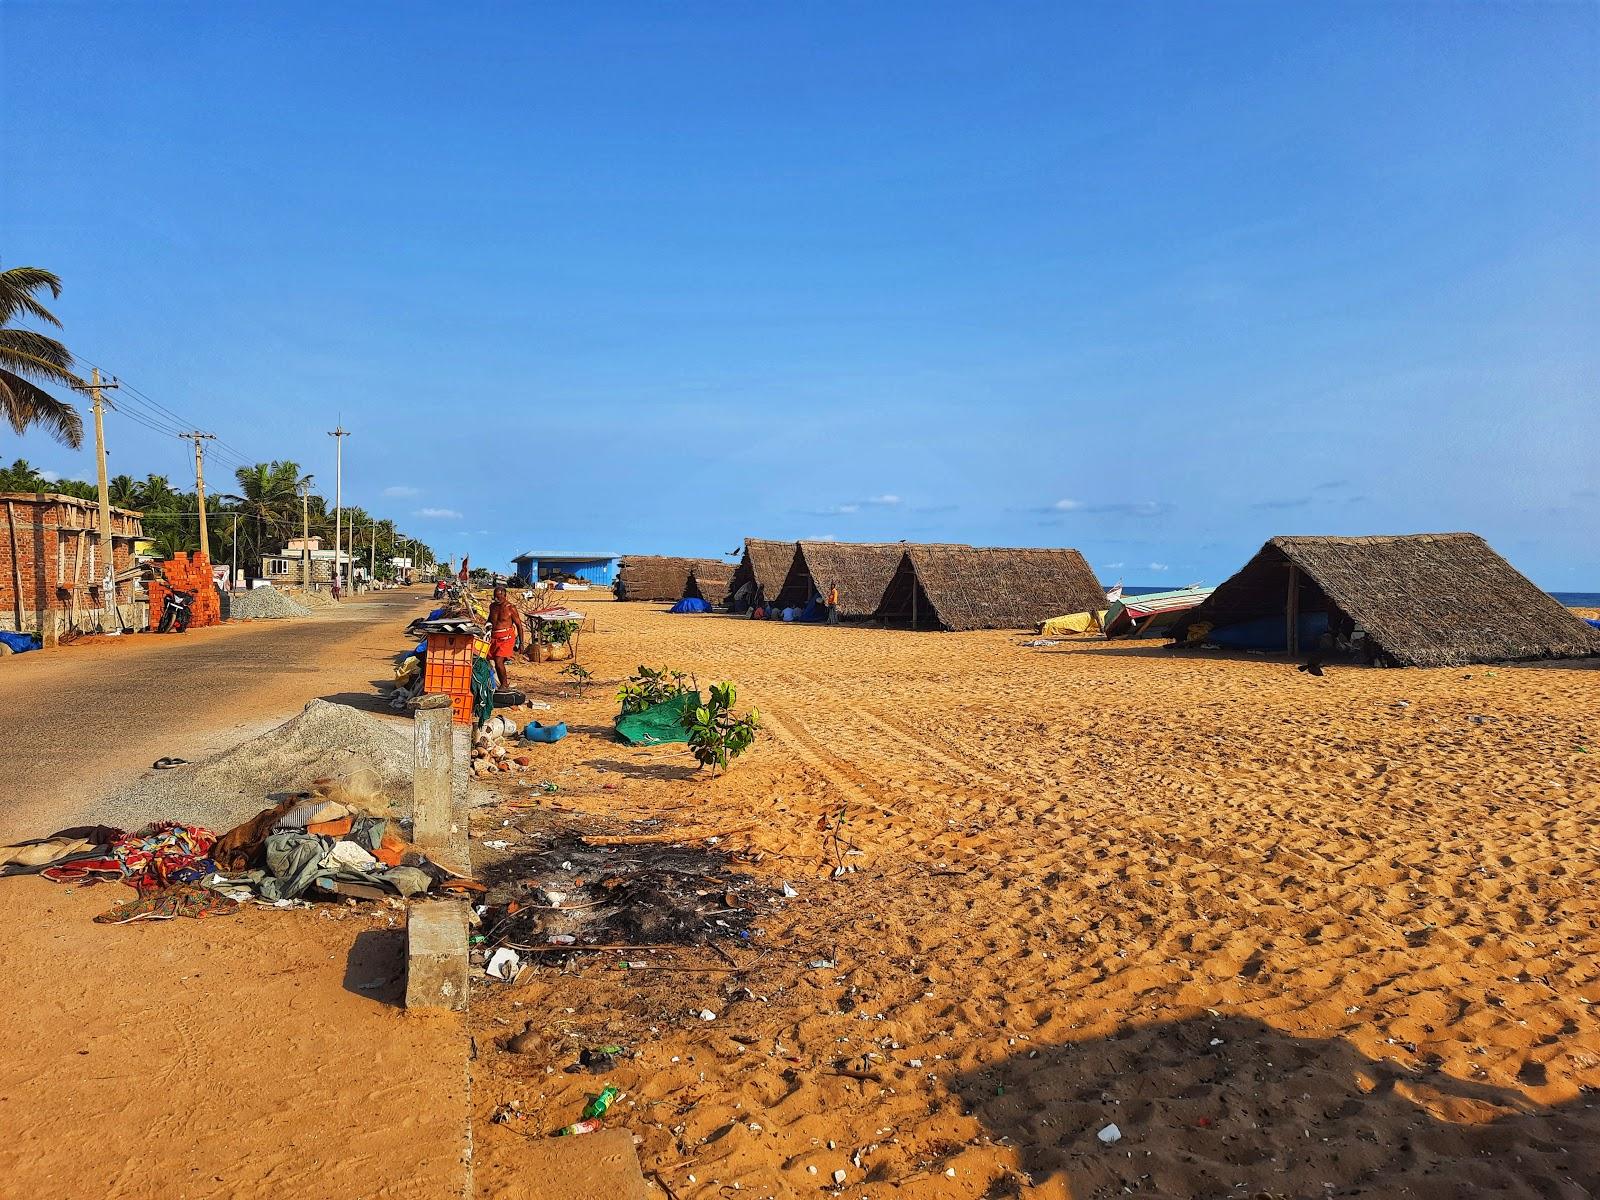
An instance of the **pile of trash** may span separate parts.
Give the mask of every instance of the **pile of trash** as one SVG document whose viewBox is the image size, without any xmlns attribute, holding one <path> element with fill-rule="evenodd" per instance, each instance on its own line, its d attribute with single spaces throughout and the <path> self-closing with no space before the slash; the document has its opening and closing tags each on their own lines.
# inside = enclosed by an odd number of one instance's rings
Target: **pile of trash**
<svg viewBox="0 0 1600 1200">
<path fill-rule="evenodd" d="M 471 767 L 473 774 L 481 778 L 499 773 L 519 773 L 531 770 L 536 763 L 531 746 L 561 740 L 568 733 L 565 723 L 542 724 L 535 720 L 523 728 L 511 716 L 498 714 L 489 717 L 474 734 Z M 531 709 L 548 709 L 548 704 L 524 701 L 524 707 Z"/>
<path fill-rule="evenodd" d="M 486 968 L 500 958 L 490 977 L 511 978 L 521 961 L 517 951 L 631 947 L 702 947 L 720 940 L 748 941 L 757 935 L 755 921 L 775 907 L 778 893 L 748 875 L 732 870 L 732 856 L 714 846 L 562 835 L 540 839 L 536 848 L 487 863 L 480 872 L 486 885 L 485 903 L 478 913 L 482 939 L 475 954 Z M 602 840 L 622 840 L 622 845 L 597 845 Z"/>
<path fill-rule="evenodd" d="M 231 619 L 278 619 L 310 616 L 312 611 L 269 585 L 234 594 L 231 601 Z"/>
<path fill-rule="evenodd" d="M 286 908 L 315 899 L 398 900 L 436 891 L 482 892 L 482 886 L 439 867 L 413 847 L 397 820 L 371 813 L 376 795 L 367 781 L 318 780 L 310 791 L 290 795 L 219 837 L 204 826 L 169 821 L 154 823 L 132 833 L 106 827 L 62 831 L 50 838 L 0 849 L 0 874 L 37 873 L 51 881 L 85 886 L 111 881 L 126 883 L 138 896 L 94 918 L 103 923 L 231 915 L 246 901 Z"/>
</svg>

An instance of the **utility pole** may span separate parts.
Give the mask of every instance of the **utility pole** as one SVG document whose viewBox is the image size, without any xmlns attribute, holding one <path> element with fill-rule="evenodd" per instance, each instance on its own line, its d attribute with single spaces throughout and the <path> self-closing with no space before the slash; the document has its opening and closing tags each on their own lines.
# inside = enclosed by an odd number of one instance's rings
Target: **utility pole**
<svg viewBox="0 0 1600 1200">
<path fill-rule="evenodd" d="M 102 605 L 108 600 L 112 608 L 117 605 L 115 578 L 114 547 L 111 524 L 103 420 L 104 402 L 101 391 L 119 388 L 117 380 L 102 381 L 99 368 L 95 366 L 92 370 L 90 383 L 86 386 L 75 385 L 75 390 L 87 391 L 91 398 L 95 432 L 98 488 L 99 527 L 99 544 L 103 549 L 105 561 L 103 579 L 109 582 L 109 587 L 102 583 Z"/>
<path fill-rule="evenodd" d="M 378 527 L 375 521 L 370 529 L 371 543 L 369 561 L 369 587 L 376 583 L 375 567 L 376 563 L 376 547 Z"/>
<path fill-rule="evenodd" d="M 200 552 L 209 560 L 209 546 L 203 472 L 203 442 L 209 440 L 215 440 L 215 435 L 197 431 L 177 435 L 194 440 L 198 507 L 199 511 L 199 530 Z"/>
<path fill-rule="evenodd" d="M 339 581 L 340 569 L 340 554 L 342 530 L 342 441 L 350 432 L 343 430 L 342 424 L 328 434 L 336 439 L 336 530 L 333 566 L 335 584 Z"/>
<path fill-rule="evenodd" d="M 308 503 L 310 481 L 308 477 L 301 482 L 302 514 L 302 584 L 304 589 L 308 591 L 312 590 L 311 563 L 309 543 L 309 526 Z"/>
<path fill-rule="evenodd" d="M 234 518 L 232 536 L 232 554 L 229 587 L 230 591 L 237 587 L 237 556 L 238 544 L 237 537 L 239 521 L 239 516 L 236 511 Z"/>
</svg>

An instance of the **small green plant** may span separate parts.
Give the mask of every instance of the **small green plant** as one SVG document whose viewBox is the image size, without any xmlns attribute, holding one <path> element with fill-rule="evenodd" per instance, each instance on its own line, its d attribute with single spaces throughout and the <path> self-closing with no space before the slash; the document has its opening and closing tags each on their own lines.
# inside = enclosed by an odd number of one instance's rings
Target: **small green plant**
<svg viewBox="0 0 1600 1200">
<path fill-rule="evenodd" d="M 732 710 L 736 695 L 735 687 L 731 682 L 711 685 L 709 700 L 684 713 L 683 724 L 689 733 L 688 746 L 702 767 L 711 766 L 713 775 L 720 769 L 726 769 L 732 759 L 743 753 L 753 742 L 760 727 L 759 714 L 753 709 L 742 717 L 736 717 Z"/>
<path fill-rule="evenodd" d="M 665 667 L 652 669 L 641 664 L 636 674 L 627 679 L 618 692 L 622 715 L 637 713 L 691 691 L 698 692 L 698 688 L 686 673 Z"/>
<path fill-rule="evenodd" d="M 543 640 L 550 645 L 562 645 L 568 643 L 578 628 L 579 622 L 575 620 L 542 621 L 542 630 Z"/>
<path fill-rule="evenodd" d="M 584 687 L 592 680 L 592 675 L 587 669 L 575 662 L 565 667 L 561 673 L 572 679 L 580 697 L 582 696 Z"/>
</svg>

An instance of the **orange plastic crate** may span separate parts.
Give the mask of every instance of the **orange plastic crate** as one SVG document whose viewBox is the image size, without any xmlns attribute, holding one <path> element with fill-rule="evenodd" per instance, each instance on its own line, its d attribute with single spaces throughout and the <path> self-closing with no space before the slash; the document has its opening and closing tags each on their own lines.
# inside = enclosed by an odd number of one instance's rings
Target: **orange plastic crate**
<svg viewBox="0 0 1600 1200">
<path fill-rule="evenodd" d="M 473 720 L 473 699 L 470 693 L 464 696 L 456 695 L 452 697 L 452 708 L 453 722 L 459 724 L 471 724 Z"/>
</svg>

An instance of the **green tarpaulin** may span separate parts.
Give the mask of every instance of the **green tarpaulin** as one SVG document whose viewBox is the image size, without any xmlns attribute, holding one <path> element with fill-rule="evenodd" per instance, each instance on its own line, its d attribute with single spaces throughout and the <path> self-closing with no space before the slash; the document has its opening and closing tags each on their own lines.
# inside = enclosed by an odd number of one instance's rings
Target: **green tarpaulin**
<svg viewBox="0 0 1600 1200">
<path fill-rule="evenodd" d="M 682 723 L 685 712 L 690 711 L 701 702 L 698 692 L 687 692 L 672 699 L 650 707 L 640 712 L 618 716 L 615 725 L 616 732 L 625 741 L 632 745 L 650 745 L 688 741 L 688 733 Z"/>
</svg>

